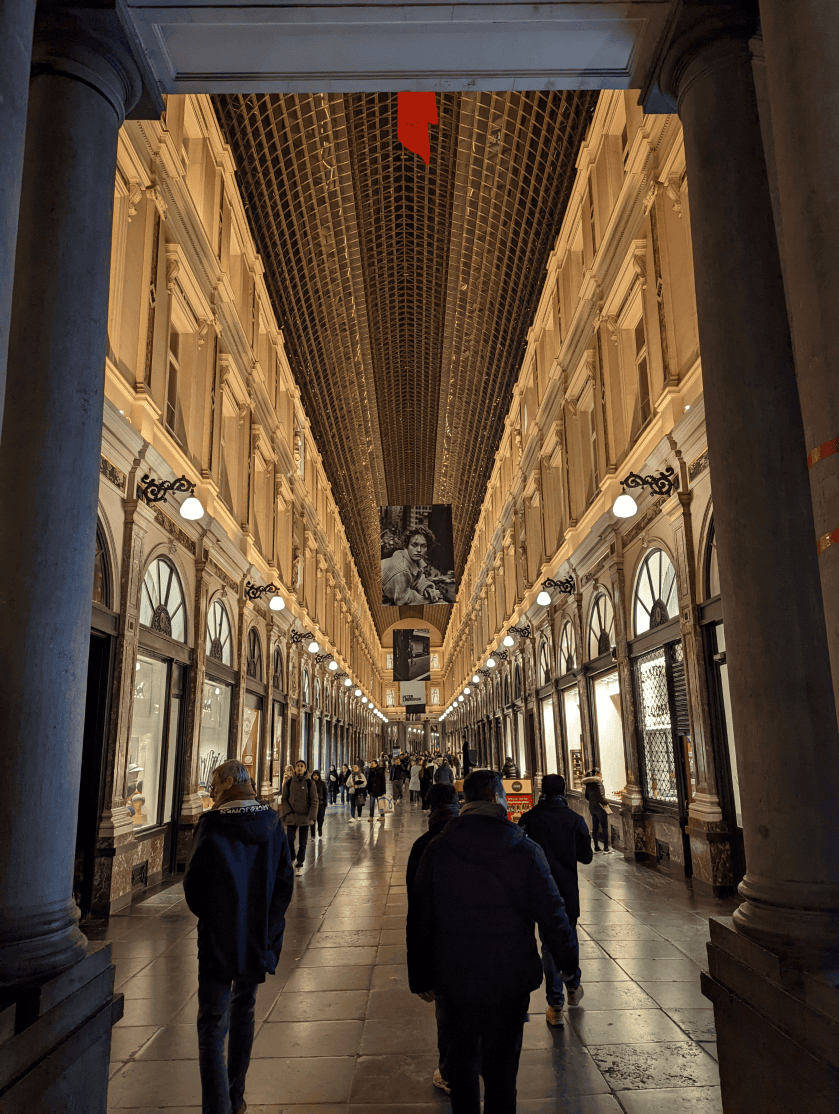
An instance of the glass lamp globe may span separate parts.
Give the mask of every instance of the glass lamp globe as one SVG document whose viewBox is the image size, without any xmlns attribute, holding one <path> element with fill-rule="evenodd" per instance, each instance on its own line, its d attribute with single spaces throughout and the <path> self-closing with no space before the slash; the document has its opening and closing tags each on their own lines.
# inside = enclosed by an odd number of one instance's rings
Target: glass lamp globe
<svg viewBox="0 0 839 1114">
<path fill-rule="evenodd" d="M 514 645 L 514 641 L 513 637 L 508 633 L 503 640 L 503 645 L 507 647 L 511 647 Z"/>
<path fill-rule="evenodd" d="M 362 694 L 360 688 L 356 688 L 354 692 L 354 696 L 359 698 Z"/>
<path fill-rule="evenodd" d="M 191 520 L 197 520 L 203 517 L 204 513 L 204 509 L 199 499 L 194 496 L 189 496 L 183 503 L 180 508 L 180 514 L 184 519 Z"/>
<path fill-rule="evenodd" d="M 352 683 L 349 677 L 348 677 L 344 679 L 344 683 L 345 687 L 350 687 Z"/>
<path fill-rule="evenodd" d="M 551 595 L 544 589 L 539 592 L 536 601 L 539 606 L 548 606 L 551 602 Z"/>
<path fill-rule="evenodd" d="M 473 676 L 472 680 L 475 685 L 479 684 L 480 680 L 479 676 L 477 674 Z"/>
<path fill-rule="evenodd" d="M 284 599 L 278 594 L 274 594 L 271 598 L 269 605 L 270 610 L 279 611 L 284 610 L 285 606 Z"/>
<path fill-rule="evenodd" d="M 495 668 L 496 664 L 495 659 L 491 657 L 487 659 L 487 663 L 486 663 L 488 668 Z"/>
<path fill-rule="evenodd" d="M 334 659 L 329 662 L 328 667 L 330 671 L 337 671 L 338 667 L 338 663 Z"/>
<path fill-rule="evenodd" d="M 617 517 L 624 518 L 632 517 L 637 511 L 637 504 L 633 497 L 625 492 L 624 492 L 616 498 L 612 508 L 613 512 Z"/>
<path fill-rule="evenodd" d="M 458 702 L 463 702 L 464 698 L 463 694 L 458 697 Z"/>
<path fill-rule="evenodd" d="M 468 687 L 465 687 L 464 689 L 464 693 L 465 695 L 469 695 L 471 691 L 472 690 Z"/>
<path fill-rule="evenodd" d="M 362 704 L 366 704 L 368 703 L 368 699 L 366 696 L 362 696 L 361 699 Z"/>
<path fill-rule="evenodd" d="M 309 643 L 307 648 L 309 653 L 313 654 L 317 654 L 320 648 L 319 643 L 314 640 Z"/>
</svg>

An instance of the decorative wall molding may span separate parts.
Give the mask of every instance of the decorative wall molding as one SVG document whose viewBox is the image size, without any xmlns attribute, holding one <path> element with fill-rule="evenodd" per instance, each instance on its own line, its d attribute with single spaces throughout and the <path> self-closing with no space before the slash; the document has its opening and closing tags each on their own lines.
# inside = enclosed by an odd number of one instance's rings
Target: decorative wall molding
<svg viewBox="0 0 839 1114">
<path fill-rule="evenodd" d="M 153 507 L 154 520 L 173 538 L 195 557 L 196 552 L 196 542 L 191 538 L 170 518 L 158 507 Z"/>
<path fill-rule="evenodd" d="M 103 456 L 100 455 L 100 474 L 112 484 L 124 495 L 126 491 L 127 478 L 125 474 Z"/>
</svg>

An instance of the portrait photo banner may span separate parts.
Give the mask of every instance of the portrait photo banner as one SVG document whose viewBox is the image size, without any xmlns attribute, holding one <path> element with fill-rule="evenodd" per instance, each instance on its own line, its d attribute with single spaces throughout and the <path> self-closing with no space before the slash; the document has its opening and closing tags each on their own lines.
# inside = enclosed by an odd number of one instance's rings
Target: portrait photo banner
<svg viewBox="0 0 839 1114">
<path fill-rule="evenodd" d="M 457 583 L 455 577 L 451 505 L 393 506 L 379 507 L 382 593 L 383 606 L 415 606 L 455 602 Z"/>
<path fill-rule="evenodd" d="M 398 681 L 430 680 L 430 630 L 426 629 L 398 629 L 393 631 L 393 680 Z"/>
<path fill-rule="evenodd" d="M 409 682 L 400 682 L 400 703 L 408 709 L 411 709 L 419 705 L 425 706 L 426 700 L 426 687 L 425 682 L 411 681 Z"/>
</svg>

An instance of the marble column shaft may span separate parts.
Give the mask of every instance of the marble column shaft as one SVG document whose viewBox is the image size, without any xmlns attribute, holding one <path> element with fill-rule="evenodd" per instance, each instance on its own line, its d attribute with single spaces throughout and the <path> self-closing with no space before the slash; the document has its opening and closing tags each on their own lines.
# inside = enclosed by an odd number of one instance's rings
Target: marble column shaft
<svg viewBox="0 0 839 1114">
<path fill-rule="evenodd" d="M 739 889 L 745 901 L 733 918 L 739 931 L 783 955 L 813 957 L 836 946 L 836 911 L 839 904 L 839 859 L 832 853 L 836 790 L 839 785 L 839 742 L 816 553 L 804 437 L 748 42 L 753 27 L 721 28 L 706 19 L 669 48 L 661 86 L 676 97 L 684 133 L 709 455 L 712 462 L 715 523 L 748 872 Z"/>
<path fill-rule="evenodd" d="M 4 680 L 0 697 L 0 736 L 3 740 L 4 773 L 0 790 L 0 987 L 42 981 L 83 958 L 84 950 L 72 888 L 85 703 L 102 422 L 112 211 L 118 127 L 141 91 L 140 78 L 129 55 L 108 37 L 110 13 L 95 11 L 88 22 L 72 13 L 51 15 L 36 22 L 18 229 L 3 429 L 0 444 L 0 524 L 0 666 Z"/>
</svg>

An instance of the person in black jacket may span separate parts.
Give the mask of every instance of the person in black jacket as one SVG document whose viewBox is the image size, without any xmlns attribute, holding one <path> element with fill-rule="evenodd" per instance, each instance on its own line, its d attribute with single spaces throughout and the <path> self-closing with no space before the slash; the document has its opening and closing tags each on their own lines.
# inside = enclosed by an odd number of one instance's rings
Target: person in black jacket
<svg viewBox="0 0 839 1114">
<path fill-rule="evenodd" d="M 283 783 L 281 795 L 281 813 L 292 855 L 295 855 L 295 843 L 299 834 L 299 844 L 296 856 L 295 872 L 302 875 L 310 826 L 316 822 L 319 802 L 318 795 L 313 783 L 308 774 L 306 762 L 301 759 L 296 762 L 294 775 Z"/>
<path fill-rule="evenodd" d="M 247 768 L 237 760 L 228 760 L 214 769 L 209 790 L 215 804 L 200 817 L 183 883 L 186 902 L 198 919 L 198 1042 L 203 1111 L 245 1112 L 244 1089 L 254 1036 L 254 1006 L 258 985 L 275 972 L 282 946 L 286 912 L 293 892 L 293 870 L 290 851 L 276 812 L 267 804 L 256 800 Z M 228 1059 L 225 1064 L 224 1045 L 229 1023 Z"/>
<path fill-rule="evenodd" d="M 484 1114 L 514 1114 L 516 1107 L 516 1079 L 530 994 L 542 981 L 542 968 L 533 930 L 538 923 L 557 966 L 571 980 L 578 965 L 578 945 L 543 850 L 507 819 L 507 803 L 500 775 L 495 771 L 477 770 L 463 782 L 465 802 L 458 817 L 425 847 L 408 899 L 407 954 L 410 990 L 425 1000 L 440 999 L 449 1036 L 446 1065 L 453 1114 L 476 1114 L 480 1111 L 479 1074 L 483 1076 L 485 1092 Z"/>
<path fill-rule="evenodd" d="M 523 814 L 518 823 L 544 851 L 553 876 L 564 902 L 570 925 L 575 932 L 580 910 L 577 863 L 590 864 L 593 859 L 590 833 L 583 818 L 569 808 L 565 795 L 565 781 L 561 774 L 550 774 L 542 779 L 542 794 L 536 806 Z M 551 1026 L 563 1027 L 562 1008 L 565 1000 L 564 989 L 568 991 L 569 1006 L 576 1006 L 585 992 L 580 984 L 581 972 L 578 968 L 574 979 L 564 983 L 542 938 L 542 963 L 545 976 L 547 1005 L 546 1019 Z"/>
<path fill-rule="evenodd" d="M 368 822 L 374 822 L 374 814 L 379 798 L 384 797 L 386 793 L 385 769 L 373 758 L 367 773 L 367 790 L 370 802 L 370 813 Z M 380 814 L 379 821 L 384 822 L 384 816 Z"/>
<path fill-rule="evenodd" d="M 318 770 L 314 770 L 312 774 L 312 781 L 318 796 L 318 805 L 316 821 L 311 824 L 311 835 L 313 839 L 317 836 L 322 837 L 322 833 L 323 821 L 327 805 L 327 787 Z"/>
<path fill-rule="evenodd" d="M 602 776 L 597 766 L 588 771 L 582 782 L 585 787 L 584 793 L 589 805 L 589 809 L 592 821 L 592 827 L 594 846 L 594 851 L 600 851 L 598 840 L 602 835 L 603 853 L 610 853 L 608 827 L 609 804 L 604 789 Z"/>
<path fill-rule="evenodd" d="M 400 760 L 392 761 L 390 776 L 394 803 L 401 802 L 403 795 L 403 785 L 405 777 L 405 768 Z"/>
<path fill-rule="evenodd" d="M 330 804 L 336 804 L 339 786 L 339 775 L 336 766 L 330 766 L 326 780 L 328 799 Z"/>
</svg>

